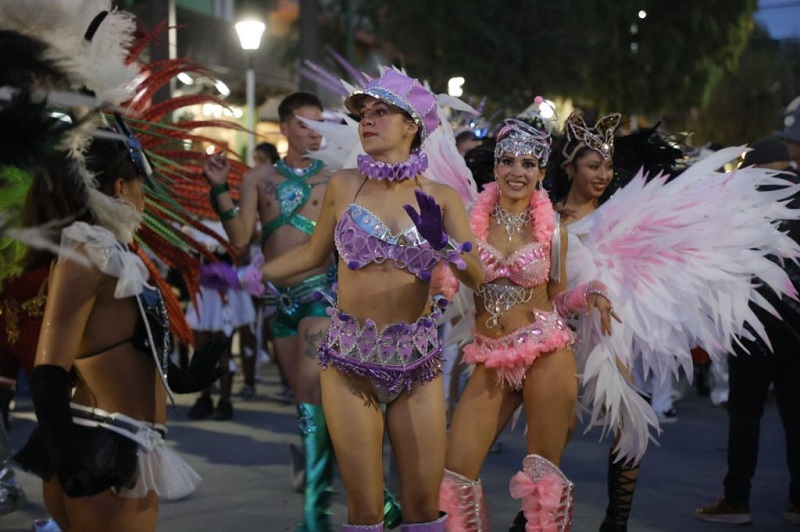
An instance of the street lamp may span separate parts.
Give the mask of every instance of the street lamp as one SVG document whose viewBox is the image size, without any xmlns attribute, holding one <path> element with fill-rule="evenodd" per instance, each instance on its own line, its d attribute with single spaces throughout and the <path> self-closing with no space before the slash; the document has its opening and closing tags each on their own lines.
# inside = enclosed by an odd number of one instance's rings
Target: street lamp
<svg viewBox="0 0 800 532">
<path fill-rule="evenodd" d="M 448 85 L 448 95 L 455 97 L 459 97 L 463 95 L 463 86 L 465 82 L 465 78 L 460 76 L 449 78 Z"/>
<path fill-rule="evenodd" d="M 253 67 L 252 53 L 260 47 L 261 38 L 266 26 L 263 22 L 251 19 L 242 21 L 235 23 L 235 28 L 240 41 L 241 46 L 247 57 L 246 84 L 246 102 L 248 111 L 247 124 L 247 128 L 249 131 L 247 138 L 247 152 L 246 157 L 248 165 L 253 166 L 253 161 L 256 107 L 255 109 L 255 73 Z"/>
</svg>

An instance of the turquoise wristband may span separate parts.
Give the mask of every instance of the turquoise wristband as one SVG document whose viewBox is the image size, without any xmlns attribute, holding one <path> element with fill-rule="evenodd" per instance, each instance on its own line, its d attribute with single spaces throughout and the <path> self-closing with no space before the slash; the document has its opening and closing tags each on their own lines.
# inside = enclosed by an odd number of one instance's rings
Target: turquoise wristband
<svg viewBox="0 0 800 532">
<path fill-rule="evenodd" d="M 236 208 L 232 208 L 223 212 L 219 213 L 220 220 L 223 222 L 228 221 L 236 217 L 238 213 L 237 209 Z"/>
<path fill-rule="evenodd" d="M 210 189 L 210 193 L 213 197 L 224 193 L 229 191 L 229 188 L 227 182 L 226 183 L 220 184 L 211 185 Z"/>
</svg>

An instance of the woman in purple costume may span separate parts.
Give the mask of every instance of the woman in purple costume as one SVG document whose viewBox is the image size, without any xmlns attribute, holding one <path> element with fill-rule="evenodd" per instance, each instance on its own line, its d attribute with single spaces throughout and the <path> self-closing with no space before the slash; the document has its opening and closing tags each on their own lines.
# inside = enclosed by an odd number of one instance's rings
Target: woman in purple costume
<svg viewBox="0 0 800 532">
<path fill-rule="evenodd" d="M 439 125 L 435 96 L 416 80 L 390 69 L 345 99 L 346 108 L 359 117 L 359 136 L 366 155 L 360 155 L 357 169 L 339 171 L 332 176 L 314 233 L 307 244 L 263 265 L 264 280 L 273 281 L 319 266 L 336 247 L 339 255 L 338 298 L 328 332 L 319 352 L 323 407 L 348 498 L 348 522 L 344 530 L 383 530 L 383 438 L 386 429 L 397 461 L 404 522 L 402 531 L 443 531 L 445 523 L 438 506 L 438 492 L 444 469 L 446 433 L 444 392 L 441 377 L 441 346 L 435 323 L 441 311 L 441 302 L 432 304 L 429 295 L 431 272 L 438 262 L 447 262 L 457 279 L 476 289 L 483 277 L 479 260 L 471 250 L 472 236 L 465 207 L 454 189 L 421 176 L 427 166 L 427 156 L 418 147 Z"/>
<path fill-rule="evenodd" d="M 497 181 L 486 185 L 473 206 L 469 217 L 486 278 L 475 293 L 476 310 L 474 340 L 464 348 L 464 360 L 476 367 L 456 407 L 449 434 L 445 475 L 441 490 L 440 507 L 448 513 L 447 530 L 478 532 L 489 531 L 489 521 L 479 478 L 480 469 L 495 439 L 504 429 L 516 409 L 522 405 L 527 426 L 527 453 L 520 471 L 510 481 L 511 496 L 520 500 L 529 530 L 560 532 L 570 529 L 573 485 L 558 468 L 578 392 L 577 368 L 571 348 L 575 338 L 563 318 L 573 314 L 600 310 L 604 333 L 611 333 L 611 319 L 615 315 L 600 283 L 593 281 L 566 291 L 566 235 L 541 184 L 550 150 L 549 129 L 510 118 L 497 135 L 494 172 Z"/>
</svg>

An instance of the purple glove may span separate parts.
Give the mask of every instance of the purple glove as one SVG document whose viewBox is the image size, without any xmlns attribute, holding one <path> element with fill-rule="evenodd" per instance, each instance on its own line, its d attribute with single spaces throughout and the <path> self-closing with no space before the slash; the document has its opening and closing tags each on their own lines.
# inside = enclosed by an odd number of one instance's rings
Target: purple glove
<svg viewBox="0 0 800 532">
<path fill-rule="evenodd" d="M 235 269 L 229 264 L 222 262 L 212 262 L 200 266 L 200 285 L 204 287 L 216 290 L 225 290 L 229 288 L 240 289 L 242 288 Z"/>
<path fill-rule="evenodd" d="M 254 264 L 242 268 L 236 269 L 229 264 L 222 262 L 203 264 L 200 269 L 200 285 L 211 289 L 220 290 L 224 290 L 230 288 L 238 290 L 244 290 L 251 296 L 262 296 L 266 289 L 262 280 L 262 276 L 259 268 Z"/>
<path fill-rule="evenodd" d="M 445 247 L 448 241 L 448 237 L 444 230 L 441 207 L 435 201 L 433 197 L 424 193 L 423 191 L 416 189 L 415 194 L 420 210 L 418 214 L 412 206 L 408 204 L 404 205 L 404 209 L 412 220 L 416 227 L 418 232 L 434 249 L 439 250 Z"/>
<path fill-rule="evenodd" d="M 254 264 L 238 269 L 237 274 L 241 288 L 246 291 L 249 295 L 258 297 L 264 295 L 266 288 L 263 282 L 263 276 L 259 267 Z"/>
<path fill-rule="evenodd" d="M 263 255 L 259 252 L 252 259 L 248 266 L 238 269 L 237 273 L 241 286 L 249 295 L 257 297 L 262 296 L 266 291 L 266 287 L 263 281 L 263 275 L 261 271 L 264 261 Z"/>
</svg>

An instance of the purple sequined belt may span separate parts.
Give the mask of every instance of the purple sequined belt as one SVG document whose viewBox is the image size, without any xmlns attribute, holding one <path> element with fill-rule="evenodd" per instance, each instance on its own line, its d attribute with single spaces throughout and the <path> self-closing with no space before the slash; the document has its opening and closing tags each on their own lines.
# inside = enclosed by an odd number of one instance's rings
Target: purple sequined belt
<svg viewBox="0 0 800 532">
<path fill-rule="evenodd" d="M 393 323 L 379 331 L 374 321 L 367 319 L 363 324 L 356 318 L 338 309 L 333 309 L 330 326 L 318 352 L 318 361 L 324 368 L 331 364 L 343 372 L 368 378 L 376 385 L 386 390 L 389 395 L 395 395 L 404 389 L 409 392 L 414 382 L 429 381 L 441 374 L 441 344 L 438 337 L 437 320 L 441 314 L 441 309 L 436 307 L 431 314 L 421 317 L 413 323 Z"/>
</svg>

